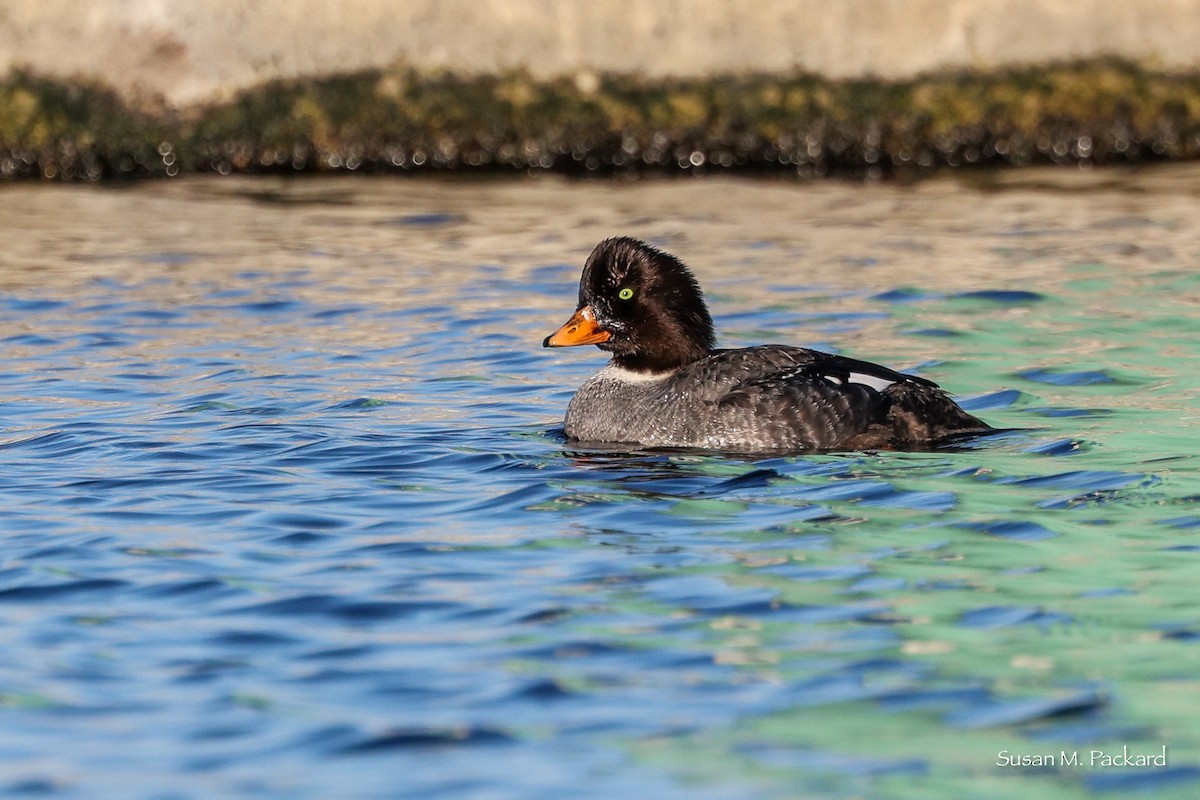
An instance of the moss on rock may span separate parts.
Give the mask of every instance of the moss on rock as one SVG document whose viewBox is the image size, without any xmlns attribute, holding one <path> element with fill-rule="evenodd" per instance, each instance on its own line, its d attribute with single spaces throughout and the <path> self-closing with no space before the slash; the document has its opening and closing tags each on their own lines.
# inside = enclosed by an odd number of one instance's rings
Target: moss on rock
<svg viewBox="0 0 1200 800">
<path fill-rule="evenodd" d="M 831 81 L 810 75 L 748 75 L 656 80 L 615 75 L 536 80 L 521 72 L 471 78 L 404 68 L 268 83 L 243 92 L 230 101 L 182 111 L 138 108 L 99 84 L 69 83 L 16 71 L 0 82 L 0 176 L 79 180 L 218 172 L 505 170 L 552 170 L 560 172 L 789 171 L 815 175 L 866 170 L 876 173 L 964 166 L 1078 162 L 1105 163 L 1200 157 L 1200 74 L 1166 74 L 1121 61 L 1106 60 L 999 71 L 928 75 L 904 83 L 873 80 Z"/>
</svg>

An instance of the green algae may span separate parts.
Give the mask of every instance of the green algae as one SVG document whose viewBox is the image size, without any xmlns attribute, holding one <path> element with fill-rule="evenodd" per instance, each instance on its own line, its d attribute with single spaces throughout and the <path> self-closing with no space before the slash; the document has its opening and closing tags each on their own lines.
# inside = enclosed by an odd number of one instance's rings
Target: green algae
<svg viewBox="0 0 1200 800">
<path fill-rule="evenodd" d="M 0 175 L 78 180 L 204 172 L 475 171 L 550 170 L 567 173 L 622 173 L 729 170 L 787 172 L 815 175 L 849 171 L 873 173 L 979 165 L 1129 162 L 1200 157 L 1200 73 L 1170 74 L 1114 59 L 1069 64 L 928 75 L 900 83 L 872 79 L 833 81 L 810 75 L 732 75 L 686 79 L 650 79 L 623 75 L 537 80 L 522 72 L 470 77 L 425 73 L 406 67 L 262 84 L 221 103 L 182 110 L 132 104 L 101 84 L 57 81 L 16 70 L 0 81 Z"/>
<path fill-rule="evenodd" d="M 68 83 L 39 77 L 23 72 L 14 72 L 0 82 L 0 176 L 35 176 L 65 180 L 95 180 L 120 174 L 135 175 L 155 174 L 162 161 L 156 150 L 169 132 L 169 123 L 159 115 L 130 107 L 112 89 L 93 83 Z"/>
</svg>

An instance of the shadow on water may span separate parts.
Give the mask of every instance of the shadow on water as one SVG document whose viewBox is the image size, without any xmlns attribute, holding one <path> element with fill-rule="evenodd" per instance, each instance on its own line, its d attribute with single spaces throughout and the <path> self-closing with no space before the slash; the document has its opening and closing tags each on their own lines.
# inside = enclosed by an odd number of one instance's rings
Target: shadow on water
<svg viewBox="0 0 1200 800">
<path fill-rule="evenodd" d="M 59 256 L 121 265 L 125 276 L 9 290 L 1 295 L 0 450 L 0 637 L 8 657 L 0 667 L 0 793 L 59 796 L 460 797 L 1089 797 L 1138 791 L 1185 798 L 1197 788 L 1200 734 L 1185 698 L 1196 691 L 1193 532 L 1200 524 L 1189 412 L 1197 383 L 1175 355 L 1190 347 L 1197 282 L 1189 264 L 1159 254 L 1139 273 L 1107 237 L 1093 243 L 1072 227 L 1010 238 L 1003 207 L 996 212 L 990 257 L 1018 268 L 1034 255 L 995 244 L 1017 238 L 1042 247 L 1037 294 L 1019 285 L 876 284 L 868 293 L 784 279 L 799 247 L 817 264 L 859 247 L 813 240 L 728 242 L 715 254 L 769 287 L 791 286 L 787 305 L 749 276 L 713 290 L 729 340 L 797 341 L 867 352 L 873 340 L 964 395 L 963 406 L 1006 431 L 925 451 L 744 456 L 687 451 L 627 452 L 565 443 L 559 421 L 573 389 L 599 362 L 586 354 L 546 355 L 535 344 L 573 298 L 579 242 L 522 217 L 538 247 L 509 256 L 464 250 L 463 220 L 485 222 L 496 199 L 442 186 L 428 202 L 367 182 L 333 192 L 334 223 L 291 196 L 252 198 L 260 217 L 244 228 L 228 197 L 166 198 L 235 232 L 246 254 L 105 238 L 118 206 L 88 218 L 92 240 Z M 930 259 L 962 247 L 958 236 L 901 223 L 860 248 L 901 270 L 908 252 Z M 1157 753 L 1169 746 L 1167 767 L 1000 766 L 997 755 Z M 704 186 L 646 186 L 637 208 L 670 207 Z M 1081 248 L 1106 253 L 1125 273 L 1062 256 Z M 849 210 L 829 213 L 826 225 L 861 224 Z M 257 230 L 283 231 L 257 251 Z M 729 186 L 706 201 L 727 208 Z M 537 187 L 525 202 L 547 209 Z M 939 208 L 951 219 L 962 198 Z"/>
</svg>

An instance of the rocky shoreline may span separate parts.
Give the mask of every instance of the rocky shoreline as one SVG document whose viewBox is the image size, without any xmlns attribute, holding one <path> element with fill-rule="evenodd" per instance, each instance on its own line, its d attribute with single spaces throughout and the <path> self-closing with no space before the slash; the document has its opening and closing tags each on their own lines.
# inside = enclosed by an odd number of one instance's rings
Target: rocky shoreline
<svg viewBox="0 0 1200 800">
<path fill-rule="evenodd" d="M 1200 158 L 1200 73 L 1157 70 L 1129 61 L 1104 58 L 1052 65 L 942 72 L 903 80 L 831 79 L 809 74 L 749 74 L 656 78 L 584 73 L 541 79 L 521 69 L 497 75 L 469 75 L 398 67 L 323 77 L 268 81 L 222 101 L 181 109 L 162 103 L 132 101 L 111 87 L 93 81 L 53 78 L 16 69 L 0 80 L 0 177 L 11 179 L 90 181 L 177 176 L 198 173 L 503 173 L 548 171 L 572 175 L 626 175 L 732 172 L 764 174 L 902 176 L 952 168 L 1046 164 L 1121 164 Z"/>
</svg>

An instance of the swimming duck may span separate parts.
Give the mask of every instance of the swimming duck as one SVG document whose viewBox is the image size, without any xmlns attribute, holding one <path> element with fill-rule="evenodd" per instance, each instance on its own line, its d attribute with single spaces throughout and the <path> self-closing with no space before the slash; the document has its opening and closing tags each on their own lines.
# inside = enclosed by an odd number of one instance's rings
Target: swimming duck
<svg viewBox="0 0 1200 800">
<path fill-rule="evenodd" d="M 697 448 L 741 453 L 914 448 L 994 430 L 962 409 L 936 383 L 871 363 L 799 347 L 772 344 L 736 349 L 716 349 L 713 325 L 697 280 L 679 258 L 632 238 L 620 237 L 601 241 L 587 258 L 580 281 L 577 308 L 569 320 L 542 342 L 546 348 L 592 344 L 612 354 L 609 364 L 582 385 L 567 406 L 564 428 L 569 441 L 588 443 L 620 443 L 648 447 Z"/>
</svg>

